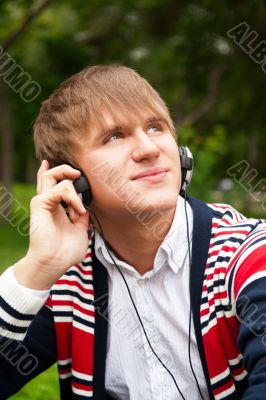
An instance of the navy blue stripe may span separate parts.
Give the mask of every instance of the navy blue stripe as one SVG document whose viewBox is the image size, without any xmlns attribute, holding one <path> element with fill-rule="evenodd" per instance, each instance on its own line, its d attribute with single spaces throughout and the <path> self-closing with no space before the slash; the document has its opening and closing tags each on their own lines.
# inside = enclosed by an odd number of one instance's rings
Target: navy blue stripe
<svg viewBox="0 0 266 400">
<path fill-rule="evenodd" d="M 1 318 L 0 319 L 0 325 L 2 329 L 6 329 L 14 333 L 25 333 L 27 331 L 28 327 L 21 327 L 13 325 L 12 325 Z"/>
<path fill-rule="evenodd" d="M 72 366 L 72 362 L 70 362 L 68 363 L 63 365 L 59 364 L 58 365 L 59 369 L 63 369 L 61 368 L 66 369 L 68 368 L 69 369 L 70 368 L 71 370 Z"/>
<path fill-rule="evenodd" d="M 74 270 L 70 270 L 64 275 L 71 276 L 75 276 L 79 278 L 84 284 L 92 284 L 93 282 L 92 276 L 90 279 L 86 279 L 81 276 L 78 271 Z"/>
<path fill-rule="evenodd" d="M 232 305 L 232 295 L 231 297 L 232 289 L 232 283 L 234 275 L 232 272 L 232 270 L 229 275 L 228 284 L 228 291 L 229 301 Z"/>
<path fill-rule="evenodd" d="M 16 310 L 11 306 L 0 296 L 0 308 L 1 308 L 8 314 L 14 318 L 21 321 L 31 321 L 34 317 L 34 315 L 32 314 L 23 314 L 19 312 Z"/>
<path fill-rule="evenodd" d="M 243 368 L 243 360 L 241 359 L 237 364 L 231 365 L 230 366 L 230 370 L 233 371 L 237 370 L 241 368 Z"/>
<path fill-rule="evenodd" d="M 209 293 L 213 293 L 213 288 L 218 288 L 216 287 L 224 286 L 225 284 L 225 278 L 221 279 L 220 279 L 213 281 L 212 285 L 209 285 L 207 288 L 207 292 Z"/>
<path fill-rule="evenodd" d="M 201 304 L 202 304 L 208 303 L 208 297 L 207 296 L 201 299 Z"/>
<path fill-rule="evenodd" d="M 225 312 L 231 311 L 232 309 L 232 307 L 230 303 L 229 302 L 226 304 L 221 304 L 222 310 Z M 201 305 L 204 305 L 208 303 L 208 298 L 206 295 L 205 297 L 201 299 Z M 225 300 L 224 298 L 223 300 Z"/>
<path fill-rule="evenodd" d="M 231 219 L 234 220 L 235 220 L 236 217 L 234 213 L 229 209 L 224 209 L 224 213 L 223 216 L 229 216 L 227 215 L 231 216 Z"/>
<path fill-rule="evenodd" d="M 230 262 L 231 256 L 223 256 L 221 255 L 217 257 L 215 264 L 216 264 L 220 262 L 227 262 L 228 264 L 229 260 Z M 220 251 L 224 250 L 222 248 L 221 247 Z"/>
<path fill-rule="evenodd" d="M 217 382 L 213 384 L 212 383 L 212 388 L 215 389 L 217 389 L 222 386 L 226 384 L 227 383 L 232 380 L 232 378 L 230 372 L 229 372 L 227 376 Z"/>
<path fill-rule="evenodd" d="M 264 236 L 261 237 L 256 239 L 256 240 L 251 242 L 245 249 L 241 254 L 242 255 L 243 253 L 244 255 L 246 251 L 247 251 L 253 246 L 259 243 L 264 241 L 266 246 L 265 238 L 266 240 L 266 232 L 265 230 Z M 248 239 L 251 237 L 246 238 Z M 256 250 L 255 248 L 254 250 Z"/>
<path fill-rule="evenodd" d="M 88 262 L 82 261 L 81 265 L 82 263 L 82 266 L 86 266 L 84 267 L 89 266 L 93 266 L 93 265 L 92 261 L 86 261 Z"/>
<path fill-rule="evenodd" d="M 227 307 L 226 306 L 218 305 L 216 306 L 214 306 L 214 311 L 209 314 L 209 317 L 207 321 L 206 321 L 201 324 L 202 328 L 203 329 L 207 327 L 212 321 L 214 319 L 218 319 L 217 315 L 217 311 L 218 312 L 222 311 L 223 312 L 227 311 Z"/>
<path fill-rule="evenodd" d="M 243 228 L 250 228 L 245 234 L 245 235 L 249 234 L 252 229 L 254 229 L 254 225 L 250 224 L 246 224 L 240 225 L 233 224 L 229 226 L 225 225 L 222 225 L 218 226 L 218 229 L 224 230 L 224 235 L 227 235 L 231 233 L 236 234 L 238 234 L 237 233 L 242 235 L 243 233 L 237 231 L 243 230 Z M 211 236 L 211 238 L 214 238 L 217 234 L 217 232 L 214 232 Z M 219 237 L 221 236 L 223 235 L 219 235 Z M 232 232 L 229 231 L 233 230 L 232 231 Z"/>
<path fill-rule="evenodd" d="M 94 322 L 88 321 L 78 316 L 71 311 L 67 312 L 61 311 L 54 311 L 54 316 L 57 317 L 69 317 L 73 318 L 73 320 L 82 324 L 89 327 L 94 328 Z"/>
<path fill-rule="evenodd" d="M 92 299 L 88 299 L 82 296 L 77 292 L 75 292 L 71 290 L 61 290 L 53 289 L 51 293 L 52 293 L 52 295 L 56 294 L 57 295 L 61 295 L 59 296 L 63 298 L 62 299 L 67 301 L 68 300 L 64 297 L 67 295 L 69 295 L 73 297 L 78 299 L 85 304 L 89 305 L 93 305 L 94 304 L 94 300 Z M 86 296 L 86 294 L 83 295 Z"/>
<path fill-rule="evenodd" d="M 240 238 L 230 237 L 230 241 L 230 243 L 237 243 L 242 244 L 244 239 L 247 237 Z M 219 239 L 219 240 L 212 242 L 212 246 L 224 245 L 225 244 L 225 239 Z M 229 240 L 229 239 L 226 239 L 227 240 Z"/>
<path fill-rule="evenodd" d="M 108 294 L 108 275 L 107 270 L 101 263 L 97 258 L 94 251 L 94 245 L 95 237 L 93 237 L 93 261 L 94 269 L 93 274 L 94 282 L 95 298 L 97 299 L 106 298 L 107 311 L 104 318 L 100 312 L 96 312 L 95 317 L 95 324 L 94 347 L 93 367 L 94 375 L 93 379 L 94 389 L 94 400 L 101 400 L 105 398 L 105 381 L 106 359 L 107 353 L 108 317 L 108 296 L 105 295 Z"/>
<path fill-rule="evenodd" d="M 221 218 L 224 214 L 225 213 L 212 208 L 210 208 L 210 209 L 212 213 L 212 218 L 218 218 L 216 219 L 221 220 Z"/>
<path fill-rule="evenodd" d="M 225 262 L 229 262 L 232 256 L 233 255 L 229 256 L 224 255 L 226 256 L 219 255 L 221 256 L 218 256 L 215 260 L 215 261 L 210 262 L 208 265 L 208 271 L 211 271 L 212 268 L 217 268 L 217 261 L 218 263 Z M 224 251 L 223 248 L 220 248 L 219 251 Z M 211 257 L 211 254 L 210 255 Z"/>
<path fill-rule="evenodd" d="M 92 386 L 93 382 L 93 380 L 87 380 L 79 378 L 78 378 L 73 375 L 72 378 L 72 380 L 79 384 L 81 384 L 87 386 Z"/>
</svg>

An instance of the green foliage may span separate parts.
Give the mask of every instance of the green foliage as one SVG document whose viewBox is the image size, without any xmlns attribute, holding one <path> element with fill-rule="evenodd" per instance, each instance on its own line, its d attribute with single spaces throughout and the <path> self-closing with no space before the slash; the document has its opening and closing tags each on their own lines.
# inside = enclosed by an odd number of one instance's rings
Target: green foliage
<svg viewBox="0 0 266 400">
<path fill-rule="evenodd" d="M 264 153 L 266 149 L 266 142 L 264 116 L 264 93 L 265 75 L 257 64 L 227 36 L 226 32 L 241 21 L 246 21 L 259 35 L 263 40 L 265 13 L 264 1 L 241 2 L 181 1 L 168 0 L 163 2 L 156 0 L 143 0 L 122 2 L 121 0 L 94 0 L 88 3 L 80 0 L 66 2 L 53 2 L 29 27 L 10 51 L 11 56 L 41 85 L 42 93 L 33 103 L 23 103 L 18 94 L 10 91 L 10 96 L 14 113 L 15 139 L 16 152 L 14 166 L 17 180 L 27 180 L 25 168 L 28 159 L 34 155 L 33 142 L 31 136 L 32 125 L 41 104 L 62 80 L 86 66 L 101 63 L 123 63 L 137 69 L 142 74 L 152 83 L 166 101 L 179 128 L 189 114 L 199 108 L 206 96 L 214 86 L 211 76 L 217 68 L 224 67 L 224 71 L 219 80 L 215 97 L 209 109 L 186 127 L 191 127 L 197 138 L 199 135 L 206 144 L 193 146 L 200 178 L 195 174 L 194 188 L 201 197 L 207 193 L 202 188 L 200 177 L 205 169 L 210 172 L 207 181 L 216 184 L 229 166 L 242 159 L 250 160 L 261 175 L 265 177 Z M 29 10 L 32 1 L 2 1 L 0 11 L 0 44 L 18 27 Z M 220 126 L 224 133 L 226 146 L 220 151 L 205 156 L 197 153 L 208 149 L 213 140 L 215 126 Z M 255 145 L 258 153 L 255 159 L 250 154 L 250 139 L 256 137 Z M 182 137 L 181 129 L 180 138 L 185 143 L 186 135 Z"/>
<path fill-rule="evenodd" d="M 180 130 L 180 137 L 182 140 L 182 144 L 187 144 L 194 155 L 194 165 L 193 178 L 190 189 L 190 193 L 194 196 L 199 197 L 203 200 L 208 201 L 210 200 L 210 191 L 214 189 L 217 183 L 217 177 L 223 178 L 224 171 L 219 171 L 219 158 L 224 155 L 226 151 L 226 132 L 222 126 L 217 125 L 212 128 L 211 132 L 204 136 L 191 127 L 184 128 Z"/>
</svg>

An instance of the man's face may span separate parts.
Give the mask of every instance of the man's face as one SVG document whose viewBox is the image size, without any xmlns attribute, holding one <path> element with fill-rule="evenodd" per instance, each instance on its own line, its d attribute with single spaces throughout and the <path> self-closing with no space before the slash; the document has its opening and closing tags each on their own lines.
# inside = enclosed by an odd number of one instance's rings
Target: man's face
<svg viewBox="0 0 266 400">
<path fill-rule="evenodd" d="M 89 180 L 92 191 L 93 198 L 91 206 L 94 211 L 98 211 L 102 214 L 122 216 L 134 211 L 134 215 L 140 209 L 167 211 L 175 207 L 180 189 L 181 179 L 180 161 L 176 142 L 170 131 L 166 121 L 160 117 L 145 113 L 141 118 L 131 119 L 124 117 L 119 117 L 119 125 L 110 114 L 106 112 L 103 116 L 104 128 L 97 126 L 91 128 L 88 136 L 78 142 L 77 163 Z"/>
</svg>

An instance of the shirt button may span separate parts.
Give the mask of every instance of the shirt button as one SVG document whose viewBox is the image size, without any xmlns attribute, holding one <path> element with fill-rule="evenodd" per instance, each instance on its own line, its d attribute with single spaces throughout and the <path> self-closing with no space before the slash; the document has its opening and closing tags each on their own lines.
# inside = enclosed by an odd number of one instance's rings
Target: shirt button
<svg viewBox="0 0 266 400">
<path fill-rule="evenodd" d="M 140 279 L 137 281 L 139 286 L 144 286 L 145 284 L 145 279 Z"/>
</svg>

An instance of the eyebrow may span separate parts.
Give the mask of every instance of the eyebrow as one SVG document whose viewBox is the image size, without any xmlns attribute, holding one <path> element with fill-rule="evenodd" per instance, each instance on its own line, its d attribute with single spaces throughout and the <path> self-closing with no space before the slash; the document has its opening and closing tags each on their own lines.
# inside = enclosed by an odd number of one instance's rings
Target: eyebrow
<svg viewBox="0 0 266 400">
<path fill-rule="evenodd" d="M 166 119 L 162 117 L 152 117 L 148 118 L 145 122 L 147 123 L 145 124 L 159 122 L 167 123 Z"/>
<path fill-rule="evenodd" d="M 94 140 L 96 143 L 110 134 L 122 130 L 127 126 L 122 124 L 120 125 L 115 125 L 103 131 L 99 132 L 96 136 Z M 158 117 L 150 117 L 145 120 L 145 123 L 146 125 L 151 123 L 160 122 L 167 124 L 167 121 L 164 119 L 166 118 Z"/>
</svg>

